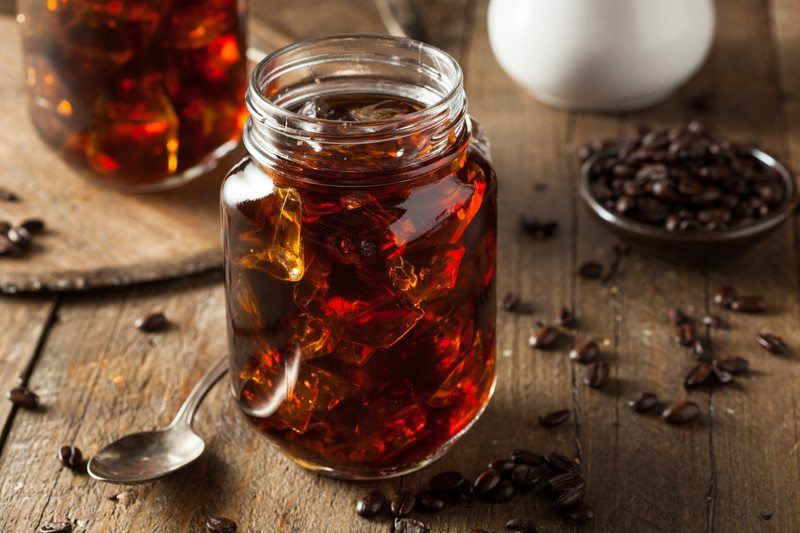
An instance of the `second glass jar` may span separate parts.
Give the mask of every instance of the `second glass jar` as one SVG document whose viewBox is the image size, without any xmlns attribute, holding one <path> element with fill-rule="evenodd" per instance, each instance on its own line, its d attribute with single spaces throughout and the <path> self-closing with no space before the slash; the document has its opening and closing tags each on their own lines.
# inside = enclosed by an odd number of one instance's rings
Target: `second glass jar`
<svg viewBox="0 0 800 533">
<path fill-rule="evenodd" d="M 228 175 L 222 189 L 227 300 L 233 393 L 249 420 L 301 465 L 341 477 L 374 478 L 402 474 L 433 461 L 470 427 L 486 406 L 495 384 L 495 308 L 496 180 L 491 166 L 472 140 L 460 68 L 452 58 L 438 49 L 411 40 L 364 36 L 327 38 L 303 42 L 271 54 L 256 68 L 246 97 L 250 115 L 243 136 L 250 155 Z"/>
</svg>

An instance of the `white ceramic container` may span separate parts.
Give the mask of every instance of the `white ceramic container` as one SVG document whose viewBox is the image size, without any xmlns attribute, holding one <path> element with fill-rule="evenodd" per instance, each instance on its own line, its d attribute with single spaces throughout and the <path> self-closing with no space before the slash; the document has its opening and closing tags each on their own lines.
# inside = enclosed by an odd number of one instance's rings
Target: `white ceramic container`
<svg viewBox="0 0 800 533">
<path fill-rule="evenodd" d="M 488 23 L 490 42 L 495 55 L 506 72 L 543 103 L 561 108 L 600 111 L 623 111 L 646 107 L 666 98 L 697 71 L 707 56 L 713 40 L 715 23 L 713 0 L 492 0 L 489 8 Z"/>
</svg>

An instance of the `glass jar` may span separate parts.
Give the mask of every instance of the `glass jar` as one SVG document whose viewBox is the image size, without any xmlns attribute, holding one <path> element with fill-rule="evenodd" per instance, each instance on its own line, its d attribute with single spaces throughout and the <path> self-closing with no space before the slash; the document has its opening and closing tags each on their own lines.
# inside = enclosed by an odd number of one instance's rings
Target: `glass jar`
<svg viewBox="0 0 800 533">
<path fill-rule="evenodd" d="M 373 478 L 397 475 L 419 468 L 438 457 L 469 428 L 487 405 L 495 384 L 495 319 L 496 181 L 494 171 L 472 138 L 460 68 L 451 56 L 424 43 L 387 37 L 347 36 L 304 41 L 271 54 L 255 68 L 246 98 L 250 115 L 243 133 L 249 155 L 228 174 L 221 191 L 233 394 L 249 420 L 292 458 L 305 467 L 348 478 Z"/>
<path fill-rule="evenodd" d="M 159 190 L 176 186 L 213 168 L 219 159 L 236 146 L 247 114 L 242 101 L 247 82 L 244 14 L 245 0 L 17 0 L 24 45 L 25 79 L 31 120 L 43 139 L 73 161 L 86 166 L 105 183 L 131 190 Z"/>
</svg>

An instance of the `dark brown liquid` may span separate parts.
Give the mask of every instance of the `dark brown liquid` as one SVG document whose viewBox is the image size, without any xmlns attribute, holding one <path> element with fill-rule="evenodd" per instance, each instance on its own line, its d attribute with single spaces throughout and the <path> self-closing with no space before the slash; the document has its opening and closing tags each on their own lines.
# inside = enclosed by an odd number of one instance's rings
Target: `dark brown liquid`
<svg viewBox="0 0 800 533">
<path fill-rule="evenodd" d="M 425 461 L 469 425 L 485 406 L 495 379 L 495 291 L 496 188 L 493 170 L 474 149 L 458 146 L 453 161 L 400 183 L 368 188 L 325 186 L 287 179 L 247 161 L 231 173 L 223 187 L 226 272 L 235 393 L 251 421 L 292 456 L 304 462 L 356 476 L 371 476 L 400 471 Z M 404 101 L 365 97 L 308 103 L 337 118 L 369 113 L 393 114 L 389 109 L 415 110 Z"/>
</svg>

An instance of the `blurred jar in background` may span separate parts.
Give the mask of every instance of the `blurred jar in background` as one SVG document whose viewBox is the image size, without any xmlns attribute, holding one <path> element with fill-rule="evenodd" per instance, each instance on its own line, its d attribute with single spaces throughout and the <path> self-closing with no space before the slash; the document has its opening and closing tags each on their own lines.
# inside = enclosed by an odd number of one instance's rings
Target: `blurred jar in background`
<svg viewBox="0 0 800 533">
<path fill-rule="evenodd" d="M 236 146 L 247 113 L 242 104 L 246 83 L 245 0 L 19 0 L 18 5 L 25 58 L 25 79 L 31 120 L 43 139 L 72 161 L 82 163 L 105 183 L 132 191 L 161 190 L 177 186 L 213 168 L 221 157 Z"/>
</svg>

